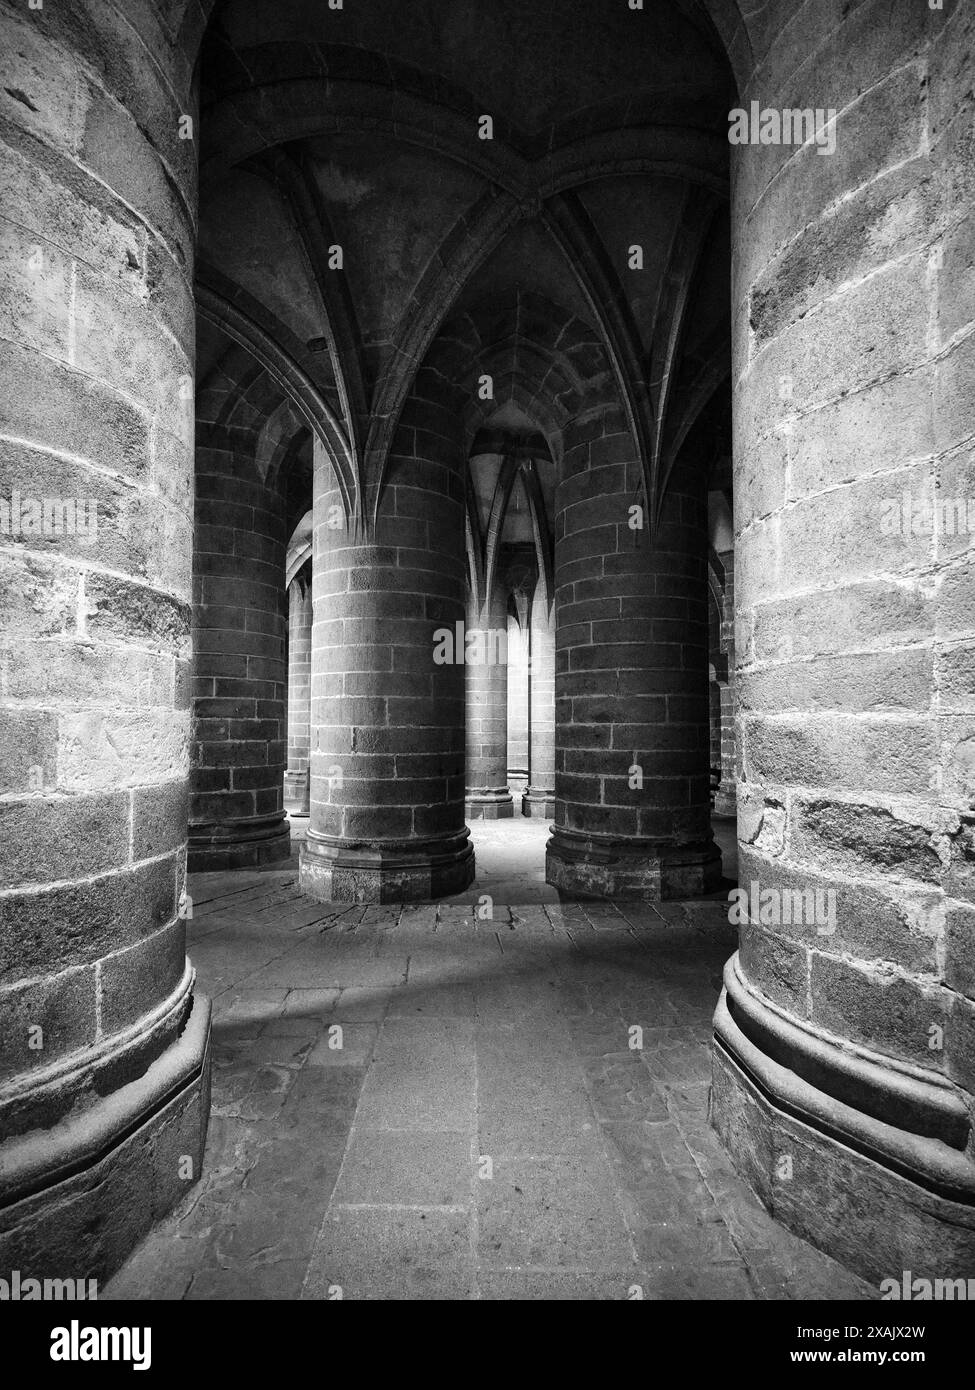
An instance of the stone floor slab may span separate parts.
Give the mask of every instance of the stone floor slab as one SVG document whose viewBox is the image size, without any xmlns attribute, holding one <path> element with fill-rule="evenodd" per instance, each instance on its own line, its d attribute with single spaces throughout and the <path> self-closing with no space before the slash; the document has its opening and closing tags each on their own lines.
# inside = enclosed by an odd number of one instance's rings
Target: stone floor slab
<svg viewBox="0 0 975 1390">
<path fill-rule="evenodd" d="M 335 1298 L 338 1290 L 342 1299 L 452 1301 L 470 1299 L 474 1286 L 474 1261 L 471 1244 L 470 1221 L 468 1214 L 433 1210 L 375 1208 L 340 1209 L 329 1214 L 322 1226 L 301 1293 L 303 1299 Z"/>
<path fill-rule="evenodd" d="M 470 1207 L 473 1176 L 472 1138 L 469 1132 L 422 1132 L 357 1128 L 353 1134 L 333 1200 L 335 1206 L 349 1205 L 440 1207 Z"/>
<path fill-rule="evenodd" d="M 734 945 L 723 902 L 606 905 L 563 899 L 543 882 L 546 824 L 515 819 L 473 827 L 479 874 L 470 891 L 440 904 L 310 905 L 296 890 L 294 869 L 196 876 L 189 948 L 203 990 L 213 995 L 213 1106 L 202 1178 L 106 1288 L 102 1297 L 217 1299 L 605 1300 L 867 1298 L 876 1292 L 777 1224 L 741 1183 L 708 1123 L 711 1019 L 724 962 Z M 484 895 L 493 898 L 490 921 L 475 911 Z"/>
</svg>

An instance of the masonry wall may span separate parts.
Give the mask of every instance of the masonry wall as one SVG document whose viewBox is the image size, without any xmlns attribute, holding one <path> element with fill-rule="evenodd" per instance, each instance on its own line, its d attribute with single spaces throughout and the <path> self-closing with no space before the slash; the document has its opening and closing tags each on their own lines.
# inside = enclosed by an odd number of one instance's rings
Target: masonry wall
<svg viewBox="0 0 975 1390">
<path fill-rule="evenodd" d="M 314 897 L 388 900 L 436 896 L 466 886 L 474 869 L 464 817 L 465 765 L 465 666 L 456 647 L 445 662 L 434 661 L 438 631 L 452 634 L 465 617 L 466 560 L 464 549 L 463 496 L 456 414 L 443 402 L 443 386 L 437 374 L 421 370 L 396 430 L 376 522 L 357 531 L 331 528 L 328 518 L 345 509 L 330 465 L 320 451 L 316 459 L 313 588 L 311 823 L 302 861 L 302 887 Z"/>
<path fill-rule="evenodd" d="M 780 1216 L 861 1270 L 964 1274 L 972 1265 L 971 1095 L 975 1082 L 975 779 L 975 556 L 971 534 L 935 535 L 904 526 L 900 498 L 920 504 L 973 491 L 975 273 L 973 269 L 972 7 L 864 4 L 840 16 L 827 36 L 816 5 L 775 35 L 746 97 L 837 109 L 835 153 L 754 146 L 735 151 L 736 244 L 734 281 L 736 408 L 735 474 L 740 852 L 742 882 L 837 893 L 834 931 L 753 922 L 743 927 L 739 960 L 729 976 L 729 999 L 752 1029 L 779 1030 L 763 999 L 801 1026 L 777 1057 L 818 1090 L 852 1103 L 843 1145 L 878 1116 L 910 1135 L 912 1188 L 856 1165 L 827 1135 L 798 1137 L 757 1098 L 722 1050 L 716 1056 L 716 1116 L 742 1166 Z M 795 1157 L 795 1181 L 778 1182 L 768 1153 L 777 1149 Z M 948 1155 L 956 1200 L 939 1202 L 931 1188 Z M 917 1090 L 908 1105 L 901 1094 L 905 1072 Z"/>
<path fill-rule="evenodd" d="M 711 680 L 709 690 L 709 757 L 713 780 L 715 767 L 720 768 L 721 732 L 721 708 L 720 687 L 717 680 Z"/>
<path fill-rule="evenodd" d="M 286 529 L 283 493 L 273 480 L 269 486 L 255 458 L 255 428 L 199 421 L 196 456 L 196 526 L 194 534 L 194 727 L 190 846 L 190 866 L 197 871 L 252 866 L 288 857 L 289 835 L 283 812 L 283 779 L 287 758 L 285 569 Z"/>
<path fill-rule="evenodd" d="M 555 813 L 555 614 L 546 601 L 544 580 L 538 579 L 530 611 L 531 637 L 530 706 L 530 777 L 522 807 L 524 814 L 551 818 Z"/>
<path fill-rule="evenodd" d="M 71 5 L 0 5 L 1 310 L 5 326 L 0 351 L 0 463 L 5 498 L 86 499 L 84 534 L 18 529 L 8 513 L 0 544 L 0 584 L 4 592 L 0 662 L 0 874 L 0 1266 L 101 1277 L 114 1268 L 199 1171 L 206 1112 L 207 1001 L 193 997 L 180 904 L 184 884 L 189 720 L 194 322 L 192 290 L 196 147 L 179 137 L 181 116 L 193 113 L 187 48 L 151 3 L 127 18 L 91 0 Z"/>
<path fill-rule="evenodd" d="M 466 812 L 468 817 L 493 819 L 510 817 L 513 812 L 512 797 L 507 782 L 508 736 L 508 667 L 506 602 L 499 586 L 496 582 L 492 592 L 480 606 L 469 594 L 466 632 L 473 635 L 470 655 L 485 658 L 468 661 L 465 667 Z"/>
<path fill-rule="evenodd" d="M 714 593 L 712 588 L 708 611 L 709 622 L 708 626 L 709 662 L 715 673 L 709 684 L 709 758 L 713 776 L 715 767 L 720 768 L 721 754 L 721 720 L 720 683 L 723 665 L 720 647 L 720 620 L 714 599 Z"/>
<path fill-rule="evenodd" d="M 702 469 L 689 459 L 669 487 L 659 526 L 652 536 L 629 525 L 631 504 L 641 496 L 642 469 L 619 410 L 608 404 L 568 428 L 556 499 L 555 594 L 556 635 L 555 836 L 549 851 L 550 871 L 562 886 L 611 895 L 664 896 L 697 891 L 714 876 L 715 852 L 710 836 L 706 570 L 706 494 Z"/>
<path fill-rule="evenodd" d="M 312 600 L 310 566 L 289 586 L 287 726 L 288 742 L 285 781 L 285 804 L 288 809 L 307 816 L 309 801 L 311 661 Z"/>
<path fill-rule="evenodd" d="M 715 814 L 734 816 L 737 808 L 736 773 L 736 734 L 735 730 L 736 704 L 735 619 L 735 557 L 733 549 L 721 553 L 719 558 L 724 574 L 723 598 L 719 629 L 719 650 L 722 657 L 722 673 L 724 677 L 719 686 L 719 714 L 718 762 L 721 778 L 714 805 Z"/>
<path fill-rule="evenodd" d="M 528 786 L 528 662 L 526 638 L 516 618 L 510 615 L 507 620 L 508 642 L 507 698 L 508 706 L 508 783 L 516 802 Z"/>
</svg>

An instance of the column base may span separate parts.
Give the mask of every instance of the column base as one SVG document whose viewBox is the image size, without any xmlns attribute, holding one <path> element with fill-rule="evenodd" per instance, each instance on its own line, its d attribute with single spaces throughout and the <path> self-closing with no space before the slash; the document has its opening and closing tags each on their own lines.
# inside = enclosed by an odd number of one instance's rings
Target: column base
<svg viewBox="0 0 975 1390">
<path fill-rule="evenodd" d="M 737 816 L 737 803 L 735 790 L 727 791 L 722 787 L 716 792 L 713 808 L 714 815 L 732 817 Z"/>
<path fill-rule="evenodd" d="M 570 895 L 596 898 L 661 900 L 699 896 L 715 891 L 721 882 L 721 857 L 717 846 L 711 841 L 680 848 L 647 841 L 635 841 L 589 835 L 556 826 L 548 843 L 546 854 L 546 882 Z"/>
<path fill-rule="evenodd" d="M 284 806 L 285 810 L 295 815 L 308 816 L 310 811 L 310 781 L 309 770 L 300 771 L 286 771 L 284 778 Z"/>
<path fill-rule="evenodd" d="M 506 785 L 502 788 L 471 789 L 465 795 L 465 815 L 467 819 L 501 819 L 514 817 L 513 796 Z"/>
<path fill-rule="evenodd" d="M 282 812 L 267 820 L 190 826 L 187 865 L 189 872 L 206 872 L 257 868 L 289 858 L 291 850 L 289 825 Z"/>
<path fill-rule="evenodd" d="M 970 1279 L 975 1271 L 975 1166 L 970 1157 L 970 1098 L 940 1075 L 853 1047 L 786 1016 L 750 988 L 733 957 L 725 972 L 725 984 L 715 1016 L 711 1121 L 743 1177 L 778 1221 L 871 1281 L 914 1279 Z"/>
<path fill-rule="evenodd" d="M 529 781 L 527 773 L 515 770 L 509 769 L 507 785 L 515 801 L 520 801 L 528 789 Z"/>
<path fill-rule="evenodd" d="M 53 1124 L 45 1114 L 43 1125 L 13 1135 L 0 1146 L 0 1277 L 8 1279 L 15 1268 L 23 1277 L 108 1280 L 151 1229 L 181 1200 L 201 1175 L 210 1104 L 210 1001 L 203 995 L 191 995 L 192 971 L 176 994 L 180 995 L 120 1040 L 83 1074 L 48 1078 L 37 1101 L 42 1111 L 53 1104 L 62 1087 L 80 1089 L 77 1107 L 68 1107 Z M 158 1052 L 154 1036 L 169 1024 L 165 1009 L 182 1009 L 180 1031 Z M 28 1089 L 23 1101 L 33 1101 Z M 135 1072 L 131 1080 L 118 1079 Z"/>
<path fill-rule="evenodd" d="M 554 791 L 542 790 L 537 791 L 528 789 L 521 798 L 522 816 L 536 818 L 554 819 L 556 804 Z"/>
<path fill-rule="evenodd" d="M 392 903 L 407 901 L 431 901 L 463 891 L 473 882 L 475 870 L 474 852 L 466 826 L 462 833 L 434 841 L 396 841 L 368 844 L 354 844 L 320 835 L 310 828 L 300 851 L 299 889 L 303 894 L 320 901 Z"/>
</svg>

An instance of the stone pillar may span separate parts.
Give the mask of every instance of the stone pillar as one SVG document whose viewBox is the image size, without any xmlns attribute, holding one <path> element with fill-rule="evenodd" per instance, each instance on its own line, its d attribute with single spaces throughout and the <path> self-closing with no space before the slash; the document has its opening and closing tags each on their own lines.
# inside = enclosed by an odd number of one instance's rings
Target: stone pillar
<svg viewBox="0 0 975 1390">
<path fill-rule="evenodd" d="M 712 647 L 710 654 L 712 658 L 711 665 L 715 673 L 709 682 L 709 714 L 711 782 L 712 792 L 716 795 L 719 789 L 721 749 L 721 684 L 718 677 L 719 672 L 714 667 L 714 652 Z"/>
<path fill-rule="evenodd" d="M 374 526 L 365 537 L 329 525 L 345 508 L 324 450 L 316 452 L 313 569 L 311 809 L 308 837 L 301 851 L 300 888 L 310 896 L 329 901 L 395 901 L 428 899 L 463 890 L 473 878 L 474 859 L 464 818 L 465 670 L 462 660 L 466 573 L 462 487 L 451 414 L 444 410 L 443 436 L 400 428 Z"/>
<path fill-rule="evenodd" d="M 508 654 L 507 650 L 508 622 L 507 607 L 497 582 L 492 594 L 480 608 L 469 598 L 466 628 L 470 653 L 466 666 L 466 784 L 465 809 L 468 819 L 488 819 L 509 818 L 513 815 L 513 800 L 507 781 L 508 743 Z"/>
<path fill-rule="evenodd" d="M 867 3 L 812 33 L 816 11 L 779 31 L 751 97 L 788 91 L 790 107 L 827 104 L 838 111 L 833 153 L 757 146 L 735 150 L 736 447 L 735 454 L 740 882 L 755 887 L 716 1016 L 713 1121 L 741 1170 L 778 1219 L 872 1279 L 970 1277 L 975 1269 L 975 1173 L 972 1122 L 975 1069 L 975 563 L 971 443 L 975 430 L 975 278 L 972 271 L 974 13 L 970 7 L 896 6 Z M 953 502 L 966 498 L 964 530 Z M 935 502 L 953 505 L 936 521 Z"/>
<path fill-rule="evenodd" d="M 513 796 L 522 796 L 528 785 L 529 749 L 529 726 L 528 722 L 529 684 L 528 631 L 519 618 L 508 613 L 508 643 L 507 692 L 508 726 L 507 780 Z M 524 616 L 527 623 L 528 607 L 526 603 Z"/>
<path fill-rule="evenodd" d="M 529 785 L 522 799 L 522 812 L 525 816 L 551 819 L 555 814 L 555 644 L 554 611 L 547 602 L 544 579 L 539 577 L 531 606 L 530 629 L 530 681 L 529 722 L 530 736 Z"/>
<path fill-rule="evenodd" d="M 254 867 L 289 857 L 290 833 L 283 806 L 283 779 L 286 762 L 285 533 L 284 497 L 280 487 L 267 487 L 254 453 L 255 431 L 199 423 L 196 462 L 196 526 L 194 536 L 194 747 L 189 848 L 191 870 L 200 871 Z"/>
<path fill-rule="evenodd" d="M 720 878 L 720 860 L 710 832 L 706 497 L 703 470 L 688 466 L 670 485 L 657 533 L 629 529 L 630 506 L 641 493 L 641 471 L 630 434 L 619 429 L 617 412 L 606 411 L 611 433 L 574 443 L 569 430 L 556 496 L 555 581 L 556 644 L 555 823 L 547 854 L 547 881 L 559 888 L 589 896 L 661 898 L 709 891 Z"/>
<path fill-rule="evenodd" d="M 0 49 L 17 67 L 0 96 L 3 220 L 0 368 L 0 450 L 5 494 L 0 504 L 0 839 L 0 1270 L 104 1280 L 199 1175 L 209 1106 L 209 1002 L 197 992 L 185 952 L 184 885 L 189 723 L 194 327 L 192 288 L 195 147 L 178 136 L 181 113 L 191 112 L 188 55 L 159 45 L 148 7 L 125 20 L 114 8 L 79 0 L 73 5 L 3 8 Z M 159 57 L 149 64 L 137 35 L 144 28 Z"/>
<path fill-rule="evenodd" d="M 736 784 L 737 780 L 735 752 L 735 658 L 734 635 L 734 549 L 719 553 L 718 557 L 724 572 L 724 588 L 720 630 L 720 649 L 724 657 L 725 678 L 720 684 L 720 756 L 721 778 L 714 802 L 714 813 L 721 816 L 735 816 L 737 807 Z"/>
<path fill-rule="evenodd" d="M 288 658 L 288 761 L 284 785 L 285 807 L 294 814 L 306 817 L 309 813 L 309 786 L 312 596 L 309 567 L 292 582 L 289 591 Z"/>
</svg>

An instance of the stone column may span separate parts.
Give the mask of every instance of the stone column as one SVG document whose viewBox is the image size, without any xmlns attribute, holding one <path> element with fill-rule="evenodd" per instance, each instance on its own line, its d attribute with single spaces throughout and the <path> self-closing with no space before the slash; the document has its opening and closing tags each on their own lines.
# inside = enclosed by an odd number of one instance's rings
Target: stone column
<svg viewBox="0 0 975 1390">
<path fill-rule="evenodd" d="M 508 656 L 507 647 L 508 625 L 507 607 L 499 585 L 495 583 L 493 593 L 480 608 L 469 599 L 466 629 L 471 657 L 466 661 L 466 782 L 465 809 L 468 819 L 488 819 L 509 818 L 513 815 L 513 800 L 507 781 L 508 743 Z"/>
<path fill-rule="evenodd" d="M 712 790 L 716 797 L 720 784 L 715 778 L 716 768 L 720 779 L 721 739 L 721 683 L 719 683 L 720 668 L 715 668 L 713 659 L 716 653 L 711 648 L 711 666 L 715 673 L 709 684 L 710 759 Z"/>
<path fill-rule="evenodd" d="M 547 602 L 544 579 L 539 577 L 531 606 L 530 629 L 530 697 L 529 701 L 530 767 L 529 783 L 522 800 L 522 812 L 525 816 L 551 819 L 555 814 L 555 640 L 554 611 Z"/>
<path fill-rule="evenodd" d="M 292 583 L 289 590 L 288 657 L 288 761 L 284 785 L 285 807 L 294 814 L 304 816 L 309 815 L 309 781 L 312 602 L 310 567 L 305 569 Z"/>
<path fill-rule="evenodd" d="M 720 629 L 720 648 L 725 659 L 726 679 L 720 683 L 720 753 L 721 781 L 715 798 L 714 811 L 719 816 L 735 816 L 737 807 L 736 785 L 737 781 L 735 750 L 735 658 L 734 635 L 734 549 L 719 553 L 718 557 L 724 572 L 724 589 Z"/>
<path fill-rule="evenodd" d="M 104 1280 L 199 1175 L 209 1104 L 209 1002 L 197 993 L 185 952 L 184 885 L 189 725 L 194 323 L 192 288 L 195 146 L 179 139 L 180 116 L 190 113 L 191 53 L 159 45 L 150 4 L 126 19 L 114 7 L 78 2 L 3 8 L 0 48 L 16 64 L 16 80 L 0 91 L 3 237 L 0 300 L 0 451 L 4 481 L 0 535 L 0 840 L 0 1269 Z M 156 48 L 158 62 L 148 62 L 142 40 Z"/>
<path fill-rule="evenodd" d="M 528 717 L 530 672 L 529 668 L 528 647 L 529 638 L 527 628 L 528 607 L 525 603 L 525 627 L 515 615 L 508 614 L 508 646 L 507 691 L 508 726 L 507 781 L 513 795 L 523 796 L 528 784 L 529 752 L 529 732 Z"/>
<path fill-rule="evenodd" d="M 618 413 L 608 408 L 606 418 L 616 432 L 574 442 L 575 429 L 566 432 L 566 447 L 556 495 L 555 578 L 556 647 L 555 824 L 547 855 L 547 880 L 558 888 L 591 896 L 661 898 L 709 891 L 720 877 L 720 860 L 710 832 L 708 682 L 706 486 L 702 469 L 687 464 L 670 487 L 655 535 L 629 529 L 630 506 L 641 493 L 641 471 L 630 434 L 619 430 Z"/>
<path fill-rule="evenodd" d="M 462 659 L 466 572 L 462 483 L 450 411 L 443 410 L 443 436 L 400 428 L 374 526 L 363 536 L 328 524 L 345 511 L 329 462 L 319 447 L 315 469 L 312 664 L 311 819 L 301 855 L 301 891 L 322 900 L 379 902 L 428 899 L 463 890 L 473 878 L 474 859 L 464 818 L 465 670 Z M 441 409 L 430 402 L 428 415 Z"/>
<path fill-rule="evenodd" d="M 194 749 L 189 848 L 191 870 L 200 871 L 253 867 L 289 857 L 290 833 L 283 806 L 283 779 L 286 762 L 285 533 L 284 497 L 280 487 L 267 487 L 255 455 L 255 431 L 199 423 L 196 462 L 196 526 L 194 536 Z"/>
<path fill-rule="evenodd" d="M 975 563 L 971 443 L 975 430 L 975 280 L 972 273 L 972 65 L 975 19 L 971 8 L 867 4 L 840 15 L 824 33 L 814 8 L 777 32 L 750 98 L 788 92 L 789 105 L 836 108 L 833 151 L 754 146 L 735 150 L 735 457 L 740 879 L 755 886 L 716 1017 L 712 1108 L 715 1124 L 741 1170 L 780 1220 L 872 1279 L 970 1277 L 975 1267 L 975 1170 L 972 1127 L 975 1057 Z"/>
</svg>

